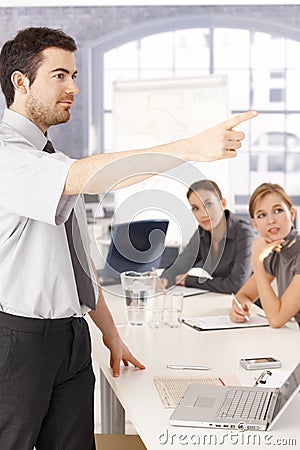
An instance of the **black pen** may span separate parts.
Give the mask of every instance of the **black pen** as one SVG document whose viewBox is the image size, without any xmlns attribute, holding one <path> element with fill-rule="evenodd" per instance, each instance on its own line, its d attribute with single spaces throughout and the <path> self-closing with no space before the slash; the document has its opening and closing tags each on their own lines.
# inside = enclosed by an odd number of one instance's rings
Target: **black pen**
<svg viewBox="0 0 300 450">
<path fill-rule="evenodd" d="M 255 382 L 254 387 L 258 386 L 260 384 L 266 384 L 268 377 L 272 375 L 272 372 L 268 370 L 263 371 L 261 374 L 257 379 Z"/>
</svg>

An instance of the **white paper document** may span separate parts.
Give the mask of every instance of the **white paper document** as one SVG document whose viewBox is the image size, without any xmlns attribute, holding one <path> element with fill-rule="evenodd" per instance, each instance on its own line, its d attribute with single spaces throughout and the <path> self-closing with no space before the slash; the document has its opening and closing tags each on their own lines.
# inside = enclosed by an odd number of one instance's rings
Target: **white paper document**
<svg viewBox="0 0 300 450">
<path fill-rule="evenodd" d="M 183 318 L 182 322 L 189 326 L 198 330 L 212 330 L 223 329 L 240 328 L 244 328 L 262 326 L 268 326 L 269 324 L 267 319 L 257 314 L 251 314 L 249 322 L 238 323 L 232 322 L 228 315 L 212 316 L 208 316 L 187 318 Z"/>
</svg>

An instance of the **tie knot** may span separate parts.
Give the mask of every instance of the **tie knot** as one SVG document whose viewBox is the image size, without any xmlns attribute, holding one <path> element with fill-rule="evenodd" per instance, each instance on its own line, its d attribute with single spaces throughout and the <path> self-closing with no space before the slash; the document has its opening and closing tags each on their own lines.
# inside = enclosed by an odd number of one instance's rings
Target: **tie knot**
<svg viewBox="0 0 300 450">
<path fill-rule="evenodd" d="M 43 149 L 43 151 L 47 152 L 48 153 L 55 153 L 55 150 L 53 146 L 51 141 L 49 139 Z"/>
</svg>

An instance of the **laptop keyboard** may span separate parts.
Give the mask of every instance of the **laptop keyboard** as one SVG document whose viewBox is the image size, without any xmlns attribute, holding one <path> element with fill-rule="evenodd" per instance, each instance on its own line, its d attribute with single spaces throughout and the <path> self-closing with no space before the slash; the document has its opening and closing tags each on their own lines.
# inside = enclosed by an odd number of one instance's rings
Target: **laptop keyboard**
<svg viewBox="0 0 300 450">
<path fill-rule="evenodd" d="M 237 419 L 235 418 L 246 419 L 259 419 L 264 418 L 269 401 L 271 393 L 262 391 L 247 391 L 236 389 L 238 390 L 231 390 L 228 392 L 218 413 L 218 418 L 230 418 Z"/>
</svg>

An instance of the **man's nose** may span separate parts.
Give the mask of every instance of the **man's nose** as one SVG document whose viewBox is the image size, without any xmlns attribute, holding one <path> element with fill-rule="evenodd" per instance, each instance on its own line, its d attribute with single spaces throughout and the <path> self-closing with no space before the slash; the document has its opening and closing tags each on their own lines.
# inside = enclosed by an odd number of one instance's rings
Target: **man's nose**
<svg viewBox="0 0 300 450">
<path fill-rule="evenodd" d="M 79 89 L 77 83 L 76 84 L 75 80 L 71 79 L 68 84 L 66 91 L 70 94 L 75 95 L 79 92 Z"/>
</svg>

